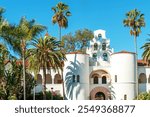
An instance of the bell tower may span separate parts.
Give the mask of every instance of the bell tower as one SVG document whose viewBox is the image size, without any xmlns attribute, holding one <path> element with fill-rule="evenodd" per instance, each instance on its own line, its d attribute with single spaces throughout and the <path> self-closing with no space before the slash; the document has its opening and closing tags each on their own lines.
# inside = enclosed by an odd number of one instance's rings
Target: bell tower
<svg viewBox="0 0 150 117">
<path fill-rule="evenodd" d="M 106 38 L 106 34 L 105 30 L 98 30 L 94 31 L 94 38 L 90 41 L 90 45 L 87 49 L 86 53 L 90 55 L 90 66 L 105 66 L 109 65 L 110 61 L 110 56 L 113 52 L 113 49 L 110 48 L 110 39 Z"/>
</svg>

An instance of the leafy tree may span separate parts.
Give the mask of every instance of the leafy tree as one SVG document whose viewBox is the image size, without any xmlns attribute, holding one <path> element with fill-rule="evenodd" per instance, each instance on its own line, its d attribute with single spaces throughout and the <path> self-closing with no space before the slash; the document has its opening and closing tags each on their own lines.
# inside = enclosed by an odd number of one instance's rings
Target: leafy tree
<svg viewBox="0 0 150 117">
<path fill-rule="evenodd" d="M 54 7 L 52 7 L 53 12 L 54 10 L 54 16 L 53 14 L 52 20 L 53 24 L 56 24 L 57 23 L 59 27 L 59 39 L 61 42 L 61 28 L 67 28 L 68 26 L 68 21 L 67 17 L 70 16 L 71 16 L 71 12 L 69 10 L 69 6 L 61 2 L 60 2 Z"/>
<path fill-rule="evenodd" d="M 11 59 L 13 60 L 9 60 L 8 62 L 5 66 L 2 72 L 3 72 L 3 76 L 1 76 L 0 91 L 0 99 L 6 99 L 4 100 L 13 99 L 23 99 L 23 91 L 22 78 L 21 80 L 22 76 L 22 66 L 21 62 L 15 59 Z M 33 88 L 34 84 L 33 85 L 33 80 L 32 76 L 28 73 L 26 73 L 26 82 L 27 98 L 28 98 L 30 94 L 31 96 L 31 92 Z M 11 65 L 10 68 L 8 68 L 7 64 L 12 64 Z"/>
<path fill-rule="evenodd" d="M 34 47 L 33 49 L 29 49 L 28 53 L 30 54 L 29 59 L 28 57 L 29 61 L 29 67 L 30 67 L 35 64 L 36 64 L 36 68 L 37 67 L 35 71 L 38 71 L 39 72 L 41 67 L 42 67 L 43 73 L 43 83 L 42 81 L 43 89 L 43 99 L 46 99 L 46 69 L 50 70 L 51 72 L 51 67 L 56 73 L 56 71 L 59 72 L 59 68 L 61 70 L 63 69 L 62 62 L 62 61 L 66 59 L 65 57 L 65 53 L 61 51 L 60 51 L 59 47 L 60 43 L 60 41 L 56 41 L 55 37 L 47 36 L 44 38 L 41 37 L 41 38 L 37 40 L 33 40 L 32 43 L 32 44 Z M 34 70 L 34 67 L 33 68 Z"/>
<path fill-rule="evenodd" d="M 66 52 L 71 52 L 80 50 L 81 51 L 85 53 L 86 48 L 89 46 L 89 41 L 94 38 L 93 32 L 88 29 L 85 29 L 81 30 L 77 30 L 75 33 L 75 35 L 73 35 L 70 33 L 62 37 L 63 41 L 62 40 L 62 44 L 66 50 Z"/>
<path fill-rule="evenodd" d="M 78 48 L 77 49 L 78 44 L 77 46 L 78 41 L 76 39 L 74 35 L 71 34 L 73 33 L 69 33 L 69 34 L 63 36 L 62 38 L 61 47 L 62 45 L 67 53 L 70 52 L 76 51 Z"/>
<path fill-rule="evenodd" d="M 93 39 L 94 36 L 92 31 L 91 31 L 87 29 L 83 29 L 85 30 L 80 30 L 76 31 L 75 35 L 76 39 L 80 42 L 81 46 L 80 44 L 80 50 L 84 51 L 84 50 L 88 45 L 89 43 L 88 42 L 92 39 Z"/>
</svg>

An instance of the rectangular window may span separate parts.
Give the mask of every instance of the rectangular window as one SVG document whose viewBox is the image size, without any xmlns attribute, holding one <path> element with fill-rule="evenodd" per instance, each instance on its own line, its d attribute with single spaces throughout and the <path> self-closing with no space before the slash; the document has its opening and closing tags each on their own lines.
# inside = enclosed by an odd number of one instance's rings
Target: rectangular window
<svg viewBox="0 0 150 117">
<path fill-rule="evenodd" d="M 125 93 L 124 98 L 124 100 L 127 100 L 127 95 Z"/>
<path fill-rule="evenodd" d="M 72 79 L 74 84 L 75 80 L 75 76 L 74 74 L 72 78 L 74 79 Z"/>
<path fill-rule="evenodd" d="M 77 75 L 77 82 L 80 82 L 80 77 L 81 76 Z"/>
<path fill-rule="evenodd" d="M 117 75 L 115 75 L 115 82 L 117 82 Z"/>
<path fill-rule="evenodd" d="M 103 76 L 102 79 L 102 84 L 107 84 L 107 81 L 106 76 Z"/>
<path fill-rule="evenodd" d="M 98 84 L 98 80 L 99 80 L 97 76 L 93 78 L 94 82 L 94 84 Z"/>
</svg>

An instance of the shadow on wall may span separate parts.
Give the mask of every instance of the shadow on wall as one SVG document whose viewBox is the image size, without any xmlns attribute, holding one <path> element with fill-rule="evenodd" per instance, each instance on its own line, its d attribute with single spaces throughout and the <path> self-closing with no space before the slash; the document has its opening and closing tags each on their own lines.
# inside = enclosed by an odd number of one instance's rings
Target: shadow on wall
<svg viewBox="0 0 150 117">
<path fill-rule="evenodd" d="M 110 96 L 111 100 L 116 99 L 116 95 L 115 97 L 116 94 L 114 90 L 114 88 L 111 82 L 110 81 L 109 86 L 108 88 L 110 92 Z"/>
<path fill-rule="evenodd" d="M 65 78 L 65 83 L 67 88 L 66 89 L 66 96 L 67 94 L 66 100 L 67 98 L 67 97 L 72 100 L 75 98 L 77 99 L 78 95 L 79 95 L 81 90 L 80 82 L 81 81 L 77 82 L 77 75 L 81 75 L 79 73 L 83 72 L 83 69 L 80 68 L 83 68 L 84 64 L 82 62 L 82 64 L 78 61 L 76 59 L 77 54 L 76 56 L 75 54 L 75 57 L 74 62 L 70 61 L 70 65 L 66 68 L 68 72 L 66 73 Z"/>
</svg>

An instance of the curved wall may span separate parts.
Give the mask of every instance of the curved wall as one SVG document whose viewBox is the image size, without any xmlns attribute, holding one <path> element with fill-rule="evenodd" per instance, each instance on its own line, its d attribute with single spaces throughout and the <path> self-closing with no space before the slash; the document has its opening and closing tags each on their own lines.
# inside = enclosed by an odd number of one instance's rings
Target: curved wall
<svg viewBox="0 0 150 117">
<path fill-rule="evenodd" d="M 72 100 L 84 100 L 89 99 L 89 55 L 85 54 L 67 54 L 66 56 L 67 60 L 64 64 L 64 72 L 63 76 L 64 80 L 65 92 L 66 98 Z M 78 80 L 77 78 L 79 74 L 79 82 L 76 80 Z"/>
<path fill-rule="evenodd" d="M 135 66 L 136 66 L 135 58 L 135 54 L 133 53 L 127 52 L 129 53 L 118 53 L 112 54 L 111 59 L 111 68 L 112 84 L 112 90 L 113 96 L 112 96 L 113 98 L 118 100 L 125 99 L 130 99 L 128 100 L 135 98 L 136 96 L 136 70 Z"/>
</svg>

